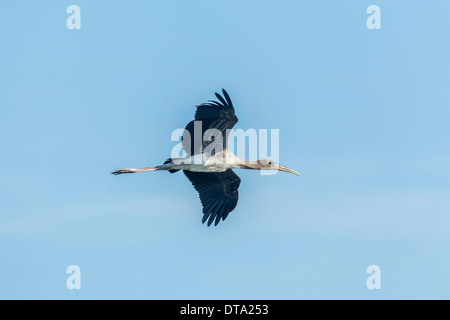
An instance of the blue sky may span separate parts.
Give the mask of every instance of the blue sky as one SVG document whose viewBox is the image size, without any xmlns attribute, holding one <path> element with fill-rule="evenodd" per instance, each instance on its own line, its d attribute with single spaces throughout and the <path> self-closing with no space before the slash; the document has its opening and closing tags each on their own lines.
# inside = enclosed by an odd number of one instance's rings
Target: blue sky
<svg viewBox="0 0 450 320">
<path fill-rule="evenodd" d="M 351 299 L 450 298 L 450 184 L 450 76 L 449 1 L 420 2 L 398 1 L 195 1 L 4 1 L 0 3 L 0 155 L 0 298 L 63 299 L 123 298 L 128 299 Z M 113 169 L 161 164 L 169 155 L 174 144 L 169 138 L 174 129 L 182 127 L 194 117 L 194 106 L 211 98 L 222 88 L 228 89 L 240 120 L 236 128 L 280 129 L 280 162 L 302 173 L 302 177 L 286 174 L 262 176 L 255 172 L 237 171 L 242 180 L 238 206 L 223 224 L 209 228 L 201 224 L 201 203 L 185 175 L 162 172 L 114 177 L 109 174 Z M 373 3 L 381 7 L 381 30 L 366 29 L 366 8 Z M 81 266 L 81 290 L 66 289 L 66 267 L 73 264 Z M 381 266 L 381 290 L 366 289 L 366 268 L 373 264 Z M 73 3 L 81 7 L 81 30 L 66 29 L 67 7 Z"/>
</svg>

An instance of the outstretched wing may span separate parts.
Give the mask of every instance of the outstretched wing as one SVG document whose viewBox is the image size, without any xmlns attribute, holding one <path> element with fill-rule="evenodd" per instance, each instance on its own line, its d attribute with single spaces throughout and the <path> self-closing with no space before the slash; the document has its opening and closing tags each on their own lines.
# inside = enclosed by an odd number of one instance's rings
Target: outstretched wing
<svg viewBox="0 0 450 320">
<path fill-rule="evenodd" d="M 203 141 L 203 137 L 206 130 L 211 129 L 217 129 L 222 133 L 223 143 L 223 149 L 226 149 L 228 140 L 227 129 L 232 129 L 237 122 L 238 122 L 233 105 L 229 96 L 225 89 L 222 89 L 223 96 L 215 92 L 215 94 L 219 101 L 214 101 L 210 100 L 209 102 L 198 105 L 196 111 L 194 120 L 188 123 L 185 130 L 189 131 L 191 138 L 189 142 L 186 138 L 182 141 L 183 149 L 191 156 L 197 154 L 202 153 L 205 147 L 212 142 L 208 141 Z M 194 128 L 194 121 L 201 121 L 201 136 L 195 135 Z M 199 143 L 194 143 L 194 139 L 198 139 Z"/>
<path fill-rule="evenodd" d="M 184 171 L 185 174 L 199 194 L 200 199 L 203 207 L 203 224 L 207 219 L 209 227 L 214 220 L 216 226 L 221 220 L 225 220 L 230 212 L 233 211 L 237 204 L 238 200 L 238 190 L 241 180 L 231 169 L 221 172 L 215 172 L 211 173 Z"/>
</svg>

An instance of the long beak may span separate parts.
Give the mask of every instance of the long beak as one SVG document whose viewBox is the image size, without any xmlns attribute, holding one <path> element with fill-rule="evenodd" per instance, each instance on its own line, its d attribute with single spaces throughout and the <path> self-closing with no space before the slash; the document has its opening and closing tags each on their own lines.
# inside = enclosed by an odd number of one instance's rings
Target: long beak
<svg viewBox="0 0 450 320">
<path fill-rule="evenodd" d="M 300 175 L 300 174 L 294 170 L 291 169 L 281 165 L 279 165 L 278 169 L 279 171 L 283 171 L 298 175 L 299 177 Z"/>
</svg>

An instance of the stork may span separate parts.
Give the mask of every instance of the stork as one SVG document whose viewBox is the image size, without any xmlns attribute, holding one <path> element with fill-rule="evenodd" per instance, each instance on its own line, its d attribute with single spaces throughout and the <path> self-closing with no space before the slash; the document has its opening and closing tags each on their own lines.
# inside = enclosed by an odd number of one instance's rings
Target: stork
<svg viewBox="0 0 450 320">
<path fill-rule="evenodd" d="M 174 173 L 181 169 L 199 194 L 203 209 L 202 223 L 207 222 L 208 227 L 214 222 L 215 227 L 221 220 L 224 221 L 228 217 L 229 213 L 235 209 L 238 201 L 238 190 L 241 180 L 232 169 L 275 170 L 301 175 L 295 171 L 270 160 L 264 160 L 250 161 L 239 158 L 228 149 L 228 137 L 230 131 L 238 121 L 232 102 L 227 92 L 222 88 L 223 96 L 217 93 L 215 95 L 219 101 L 210 100 L 206 103 L 198 105 L 193 122 L 188 122 L 183 135 L 182 145 L 187 154 L 185 158 L 169 158 L 162 165 L 142 168 L 125 168 L 111 172 L 114 175 L 165 170 Z M 220 133 L 224 139 L 211 139 L 218 137 Z M 204 136 L 209 134 L 210 139 L 204 140 Z M 201 123 L 201 132 L 196 124 Z M 216 148 L 208 148 L 212 143 Z M 208 149 L 212 152 L 204 152 Z M 189 137 L 194 139 L 185 139 Z M 198 137 L 201 137 L 200 143 Z"/>
</svg>

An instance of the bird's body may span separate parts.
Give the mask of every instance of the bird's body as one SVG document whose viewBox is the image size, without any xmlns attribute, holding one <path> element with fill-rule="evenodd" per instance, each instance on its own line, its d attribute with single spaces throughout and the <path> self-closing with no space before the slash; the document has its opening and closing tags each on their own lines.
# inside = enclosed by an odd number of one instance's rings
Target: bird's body
<svg viewBox="0 0 450 320">
<path fill-rule="evenodd" d="M 164 170 L 173 173 L 182 170 L 198 192 L 203 206 L 203 223 L 208 221 L 208 227 L 214 222 L 216 226 L 221 220 L 225 220 L 229 213 L 236 207 L 238 199 L 238 190 L 241 180 L 231 169 L 281 170 L 299 175 L 297 172 L 269 160 L 247 161 L 236 156 L 229 150 L 227 142 L 229 131 L 238 122 L 230 97 L 226 91 L 222 89 L 223 97 L 216 92 L 216 96 L 220 102 L 212 101 L 199 105 L 195 114 L 195 120 L 189 122 L 185 129 L 188 139 L 183 135 L 182 145 L 187 154 L 186 158 L 169 158 L 163 165 L 143 168 L 127 168 L 111 172 L 116 175 L 121 174 Z"/>
<path fill-rule="evenodd" d="M 221 172 L 225 171 L 229 169 L 237 168 L 235 164 L 245 162 L 232 153 L 229 149 L 225 149 L 205 159 L 204 154 L 197 154 L 187 158 L 183 158 L 172 160 L 172 164 L 169 164 L 170 169 L 181 170 L 186 170 L 194 172 Z"/>
</svg>

